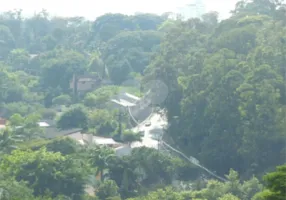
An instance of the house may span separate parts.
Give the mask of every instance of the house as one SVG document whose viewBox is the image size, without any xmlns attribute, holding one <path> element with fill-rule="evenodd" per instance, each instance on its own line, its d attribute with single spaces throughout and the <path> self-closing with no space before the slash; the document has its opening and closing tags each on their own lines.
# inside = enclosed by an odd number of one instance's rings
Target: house
<svg viewBox="0 0 286 200">
<path fill-rule="evenodd" d="M 76 78 L 75 74 L 70 82 L 70 89 L 75 90 L 75 85 L 77 88 L 77 92 L 81 93 L 89 91 L 95 89 L 100 85 L 100 81 L 96 76 L 90 75 L 85 75 L 77 76 Z M 77 82 L 77 86 L 76 84 Z"/>
<path fill-rule="evenodd" d="M 50 127 L 50 125 L 46 122 L 42 121 L 44 122 L 38 122 L 37 124 L 41 127 Z"/>
<path fill-rule="evenodd" d="M 47 127 L 46 129 L 45 127 L 44 137 L 47 138 L 51 139 L 54 138 L 64 136 L 68 136 L 74 134 L 81 134 L 82 129 L 78 128 L 69 129 L 65 130 L 61 130 L 55 127 Z"/>
<path fill-rule="evenodd" d="M 46 121 L 41 121 L 37 123 L 40 127 L 44 129 L 44 134 L 43 132 L 45 138 L 50 139 L 57 137 L 66 136 L 70 135 L 71 134 L 81 134 L 82 129 L 78 128 L 73 128 L 65 130 L 61 130 L 57 128 L 54 121 L 50 120 L 44 120 Z"/>
<path fill-rule="evenodd" d="M 101 145 L 105 145 L 109 147 L 114 149 L 115 153 L 115 155 L 120 157 L 128 155 L 130 155 L 132 151 L 132 147 L 129 146 L 115 141 L 111 138 L 100 137 L 98 136 L 94 136 L 90 134 L 87 134 L 76 133 L 66 136 L 78 141 L 79 143 L 83 145 L 88 141 L 101 146 Z"/>
<path fill-rule="evenodd" d="M 43 128 L 45 130 L 44 133 L 44 137 L 50 139 L 57 137 L 63 136 L 64 137 L 68 137 L 77 141 L 81 144 L 83 145 L 87 142 L 90 142 L 101 146 L 104 145 L 114 149 L 117 156 L 123 156 L 128 155 L 131 153 L 132 149 L 130 146 L 117 142 L 112 138 L 103 137 L 95 136 L 91 134 L 84 134 L 82 133 L 82 129 L 78 128 L 71 129 L 65 130 L 58 130 L 52 121 L 40 121 L 42 122 L 38 122 L 39 126 Z"/>
<path fill-rule="evenodd" d="M 102 137 L 96 136 L 91 135 L 93 134 L 81 134 L 80 132 L 76 132 L 72 134 L 70 134 L 67 136 L 75 140 L 76 140 L 82 144 L 85 144 L 86 142 L 86 141 L 99 145 L 104 145 L 108 146 L 112 148 L 116 148 L 122 145 L 122 144 L 115 141 L 111 138 Z"/>
</svg>

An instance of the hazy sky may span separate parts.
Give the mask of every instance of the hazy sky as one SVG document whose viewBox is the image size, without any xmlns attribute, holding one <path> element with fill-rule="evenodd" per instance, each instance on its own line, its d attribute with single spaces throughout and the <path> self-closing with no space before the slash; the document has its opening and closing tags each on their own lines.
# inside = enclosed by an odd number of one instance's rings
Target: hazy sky
<svg viewBox="0 0 286 200">
<path fill-rule="evenodd" d="M 95 19 L 96 17 L 109 12 L 116 13 L 133 14 L 136 12 L 144 12 L 160 14 L 165 12 L 172 11 L 176 11 L 176 8 L 194 2 L 194 0 L 170 0 L 166 1 L 158 0 L 93 0 L 8 0 L 2 3 L 0 7 L 0 12 L 16 9 L 22 9 L 24 15 L 32 15 L 35 11 L 37 12 L 43 9 L 43 8 L 53 15 L 68 16 L 83 16 L 89 19 Z M 234 8 L 235 3 L 238 0 L 221 0 L 217 1 L 213 0 L 201 0 L 204 2 L 207 11 L 213 10 L 218 11 L 224 16 L 228 15 L 229 11 Z"/>
</svg>

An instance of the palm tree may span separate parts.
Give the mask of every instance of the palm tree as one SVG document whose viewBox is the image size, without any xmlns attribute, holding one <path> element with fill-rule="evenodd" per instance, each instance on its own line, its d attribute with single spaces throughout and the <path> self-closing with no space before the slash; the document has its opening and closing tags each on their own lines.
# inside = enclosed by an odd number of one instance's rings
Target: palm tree
<svg viewBox="0 0 286 200">
<path fill-rule="evenodd" d="M 115 156 L 114 151 L 108 147 L 106 146 L 96 146 L 95 148 L 91 149 L 90 150 L 90 160 L 93 166 L 97 166 L 95 167 L 97 168 L 96 175 L 100 177 L 100 181 L 103 181 L 105 176 L 104 173 L 104 169 L 105 171 L 108 167 L 108 160 Z"/>
<path fill-rule="evenodd" d="M 97 166 L 98 172 L 97 170 L 97 175 L 100 175 L 100 180 L 103 181 L 105 176 L 104 175 L 104 170 L 108 168 L 108 162 L 111 158 L 115 156 L 114 151 L 110 148 L 106 146 L 103 146 L 98 148 L 97 153 L 98 153 L 94 161 L 95 161 L 95 165 Z"/>
<path fill-rule="evenodd" d="M 96 192 L 101 183 L 108 177 L 108 174 L 104 174 L 104 169 L 105 171 L 108 167 L 109 158 L 110 160 L 114 155 L 115 157 L 114 151 L 110 148 L 106 146 L 99 146 L 89 141 L 85 141 L 85 144 L 82 150 L 83 150 L 82 155 L 83 156 L 89 160 L 89 162 L 92 166 L 97 168 L 96 169 L 95 174 L 91 175 L 88 182 L 87 187 L 88 188 L 92 187 L 94 192 Z M 98 175 L 101 178 L 97 179 Z"/>
<path fill-rule="evenodd" d="M 84 140 L 85 144 L 84 151 L 85 156 L 86 156 L 91 164 L 97 168 L 96 175 L 98 176 L 99 174 L 100 178 L 100 181 L 103 181 L 104 177 L 104 171 L 108 166 L 108 160 L 115 156 L 114 150 L 106 146 L 100 146 L 95 144 L 91 141 L 88 141 Z"/>
<path fill-rule="evenodd" d="M 15 131 L 14 131 L 8 127 L 0 131 L 0 154 L 3 153 L 7 153 L 18 147 L 14 145 L 17 144 L 15 143 L 21 142 L 22 135 L 17 135 Z"/>
</svg>

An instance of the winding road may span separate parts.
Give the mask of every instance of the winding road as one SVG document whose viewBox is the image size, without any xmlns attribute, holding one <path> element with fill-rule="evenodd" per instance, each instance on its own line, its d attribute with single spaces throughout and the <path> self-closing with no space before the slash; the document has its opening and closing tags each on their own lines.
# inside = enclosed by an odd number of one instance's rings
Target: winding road
<svg viewBox="0 0 286 200">
<path fill-rule="evenodd" d="M 167 125 L 167 122 L 157 113 L 152 113 L 146 120 L 139 124 L 134 128 L 133 127 L 132 131 L 137 132 L 144 132 L 144 135 L 141 142 L 135 142 L 131 144 L 131 146 L 132 148 L 137 147 L 146 146 L 146 147 L 158 149 L 159 145 L 160 136 L 163 135 L 164 129 Z M 150 126 L 146 126 L 147 121 L 148 122 L 150 122 Z"/>
<path fill-rule="evenodd" d="M 127 108 L 131 119 L 138 125 L 131 130 L 137 133 L 140 132 L 144 132 L 144 135 L 141 142 L 134 142 L 131 144 L 131 148 L 141 147 L 143 146 L 151 148 L 157 149 L 161 146 L 165 149 L 169 151 L 171 151 L 181 156 L 194 165 L 200 168 L 215 178 L 220 180 L 221 181 L 227 181 L 226 179 L 217 175 L 210 170 L 200 164 L 198 160 L 194 157 L 190 156 L 190 158 L 180 151 L 174 148 L 162 140 L 164 132 L 164 129 L 167 127 L 168 123 L 165 114 L 160 114 L 156 112 L 152 109 L 152 111 L 149 117 L 142 122 L 140 123 L 136 120 L 130 111 L 130 106 L 134 106 L 135 103 L 135 106 L 138 100 L 137 98 L 135 102 L 127 102 L 129 101 L 122 99 L 118 99 L 120 100 L 111 100 L 114 102 L 118 104 Z M 128 95 L 128 97 L 132 97 L 134 95 Z"/>
</svg>

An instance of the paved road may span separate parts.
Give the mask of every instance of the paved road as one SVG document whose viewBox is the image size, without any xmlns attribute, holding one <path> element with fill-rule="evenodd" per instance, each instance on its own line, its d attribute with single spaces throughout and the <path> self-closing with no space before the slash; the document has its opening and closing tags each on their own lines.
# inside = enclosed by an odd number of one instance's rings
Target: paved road
<svg viewBox="0 0 286 200">
<path fill-rule="evenodd" d="M 152 148 L 158 149 L 158 135 L 159 135 L 163 134 L 164 128 L 167 124 L 167 121 L 161 114 L 153 112 L 147 119 L 140 123 L 137 122 L 130 110 L 130 106 L 134 106 L 135 105 L 133 102 L 129 102 L 127 97 L 125 100 L 122 96 L 121 98 L 117 99 L 112 99 L 111 101 L 117 104 L 127 108 L 132 119 L 132 120 L 138 124 L 136 127 L 132 128 L 132 131 L 137 132 L 144 132 L 144 136 L 142 138 L 142 142 L 135 142 L 131 144 L 131 148 L 145 146 L 147 147 Z M 137 101 L 141 99 L 140 98 L 130 94 L 126 93 L 125 94 L 125 95 Z M 151 126 L 145 126 L 146 122 L 151 122 Z M 156 137 L 157 134 L 157 139 Z"/>
<path fill-rule="evenodd" d="M 158 135 L 164 134 L 163 133 L 164 129 L 167 124 L 166 120 L 162 118 L 160 114 L 156 113 L 153 113 L 149 118 L 132 129 L 134 132 L 138 132 L 142 131 L 144 132 L 144 136 L 142 138 L 142 142 L 135 142 L 131 144 L 131 146 L 132 148 L 137 147 L 146 146 L 146 147 L 158 149 Z M 151 122 L 151 125 L 149 126 L 145 126 L 146 122 Z"/>
</svg>

